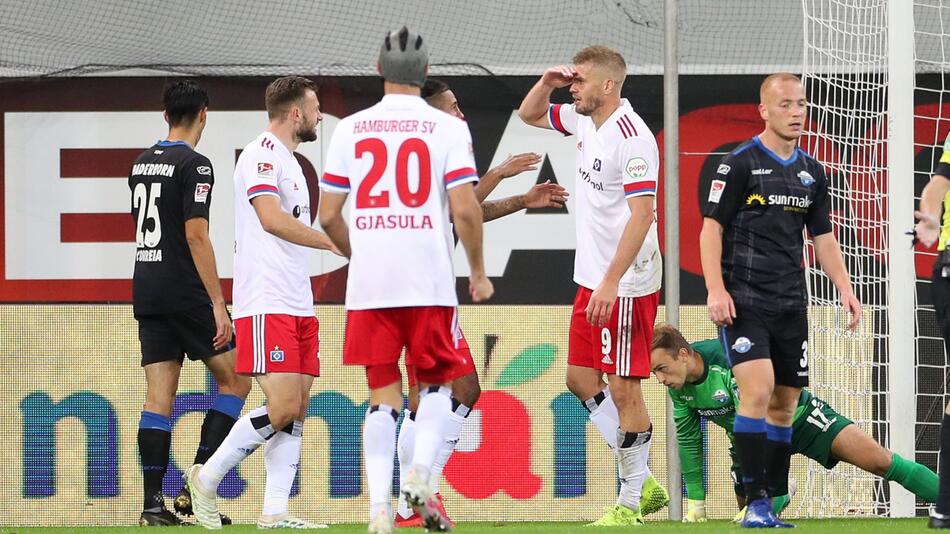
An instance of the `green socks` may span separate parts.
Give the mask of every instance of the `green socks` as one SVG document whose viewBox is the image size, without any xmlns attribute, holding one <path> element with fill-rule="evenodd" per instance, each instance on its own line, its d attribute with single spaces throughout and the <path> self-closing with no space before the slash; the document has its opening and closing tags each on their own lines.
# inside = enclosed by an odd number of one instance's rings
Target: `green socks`
<svg viewBox="0 0 950 534">
<path fill-rule="evenodd" d="M 884 476 L 886 480 L 898 482 L 902 486 L 913 493 L 924 501 L 930 503 L 936 503 L 938 491 L 938 475 L 921 464 L 905 459 L 896 453 L 892 453 L 892 464 Z"/>
</svg>

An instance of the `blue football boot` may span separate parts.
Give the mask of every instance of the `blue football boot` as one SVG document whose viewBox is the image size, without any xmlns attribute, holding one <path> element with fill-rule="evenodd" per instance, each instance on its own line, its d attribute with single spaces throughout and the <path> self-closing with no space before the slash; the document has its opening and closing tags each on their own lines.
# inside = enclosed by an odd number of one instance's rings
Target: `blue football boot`
<svg viewBox="0 0 950 534">
<path fill-rule="evenodd" d="M 761 498 L 753 501 L 749 504 L 744 517 L 739 524 L 743 528 L 794 528 L 794 525 L 782 521 L 776 517 L 772 510 L 771 504 L 769 498 Z"/>
</svg>

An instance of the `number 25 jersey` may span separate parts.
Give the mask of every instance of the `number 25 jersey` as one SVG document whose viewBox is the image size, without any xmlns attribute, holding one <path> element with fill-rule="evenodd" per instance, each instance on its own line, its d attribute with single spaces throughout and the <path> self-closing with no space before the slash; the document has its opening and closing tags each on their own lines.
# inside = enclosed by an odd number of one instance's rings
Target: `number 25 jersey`
<svg viewBox="0 0 950 534">
<path fill-rule="evenodd" d="M 136 250 L 133 284 L 133 308 L 135 314 L 154 314 L 171 313 L 211 303 L 197 272 L 185 234 L 185 221 L 197 217 L 208 219 L 214 178 L 210 161 L 182 141 L 160 141 L 138 156 L 131 169 L 128 181 L 131 193 L 131 212 L 135 226 Z"/>
<path fill-rule="evenodd" d="M 452 255 L 454 245 L 447 201 L 448 189 L 477 181 L 470 133 L 465 122 L 429 106 L 421 97 L 389 94 L 373 106 L 343 119 L 336 128 L 328 150 L 321 187 L 324 192 L 350 194 L 348 221 L 351 252 L 346 295 L 346 308 L 352 310 L 418 306 L 457 306 Z"/>
</svg>

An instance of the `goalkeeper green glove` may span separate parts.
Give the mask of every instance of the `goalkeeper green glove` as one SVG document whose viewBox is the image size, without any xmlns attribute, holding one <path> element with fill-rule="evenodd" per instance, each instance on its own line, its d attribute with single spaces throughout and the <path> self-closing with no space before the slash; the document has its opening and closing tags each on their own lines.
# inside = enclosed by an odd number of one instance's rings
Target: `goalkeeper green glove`
<svg viewBox="0 0 950 534">
<path fill-rule="evenodd" d="M 696 500 L 688 499 L 687 503 L 688 503 L 687 513 L 682 522 L 689 523 L 706 522 L 705 504 L 705 500 Z"/>
</svg>

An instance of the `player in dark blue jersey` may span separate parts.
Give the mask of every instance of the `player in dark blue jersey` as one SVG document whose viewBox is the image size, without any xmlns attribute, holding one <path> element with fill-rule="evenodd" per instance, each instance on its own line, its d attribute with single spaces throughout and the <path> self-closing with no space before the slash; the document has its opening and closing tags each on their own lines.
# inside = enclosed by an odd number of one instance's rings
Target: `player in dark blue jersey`
<svg viewBox="0 0 950 534">
<path fill-rule="evenodd" d="M 707 289 L 709 316 L 720 328 L 721 341 L 733 367 L 742 401 L 737 411 L 734 429 L 736 449 L 744 469 L 743 482 L 751 502 L 742 526 L 753 527 L 788 526 L 771 513 L 768 496 L 787 494 L 792 419 L 802 387 L 808 386 L 807 337 L 807 296 L 803 263 L 804 229 L 811 234 L 817 259 L 840 293 L 842 305 L 851 313 L 850 329 L 855 328 L 861 316 L 861 305 L 856 298 L 829 217 L 828 181 L 820 164 L 797 146 L 806 115 L 805 91 L 800 80 L 794 75 L 782 73 L 769 76 L 761 84 L 759 112 L 766 125 L 764 131 L 723 158 L 710 184 L 703 208 L 704 223 L 700 235 L 701 260 Z"/>
<path fill-rule="evenodd" d="M 214 175 L 210 160 L 194 150 L 206 123 L 208 95 L 192 81 L 182 81 L 169 86 L 164 93 L 164 115 L 169 127 L 168 137 L 149 148 L 137 158 L 130 171 L 131 211 L 135 224 L 137 246 L 133 282 L 133 310 L 139 325 L 139 334 L 147 391 L 138 431 L 138 441 L 144 485 L 144 505 L 140 520 L 142 526 L 178 525 L 181 521 L 165 508 L 162 486 L 168 464 L 171 438 L 171 416 L 183 359 L 202 360 L 218 382 L 219 392 L 203 422 L 195 463 L 204 463 L 219 446 L 239 416 L 250 387 L 250 379 L 235 374 L 231 321 L 222 292 L 208 230 Z M 174 504 L 179 513 L 191 515 L 190 497 L 183 487 Z"/>
</svg>

